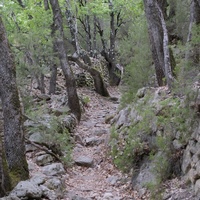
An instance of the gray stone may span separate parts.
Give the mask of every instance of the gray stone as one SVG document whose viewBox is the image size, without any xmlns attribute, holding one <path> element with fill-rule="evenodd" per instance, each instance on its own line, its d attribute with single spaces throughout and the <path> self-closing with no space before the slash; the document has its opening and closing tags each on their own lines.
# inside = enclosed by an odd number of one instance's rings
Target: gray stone
<svg viewBox="0 0 200 200">
<path fill-rule="evenodd" d="M 84 145 L 83 138 L 79 135 L 75 135 L 74 138 L 76 142 L 82 145 Z"/>
<path fill-rule="evenodd" d="M 91 146 L 98 145 L 102 144 L 104 141 L 104 139 L 100 139 L 96 137 L 89 137 L 85 139 L 85 142 L 87 146 Z"/>
<path fill-rule="evenodd" d="M 39 94 L 37 95 L 40 100 L 43 100 L 47 101 L 51 99 L 51 97 L 49 95 L 45 94 Z"/>
<path fill-rule="evenodd" d="M 19 200 L 21 199 L 14 195 L 9 194 L 11 195 L 4 197 L 0 198 L 0 200 Z"/>
<path fill-rule="evenodd" d="M 28 181 L 22 181 L 18 183 L 16 187 L 15 187 L 11 193 L 11 195 L 13 195 L 23 199 L 23 198 L 32 199 L 37 199 L 41 198 L 42 194 L 42 193 L 41 189 L 37 185 L 32 182 Z"/>
<path fill-rule="evenodd" d="M 144 97 L 146 92 L 146 88 L 145 87 L 140 89 L 139 89 L 136 94 L 137 97 L 139 98 L 143 98 Z"/>
<path fill-rule="evenodd" d="M 36 158 L 36 161 L 37 165 L 42 166 L 46 165 L 50 163 L 54 160 L 52 156 L 48 154 L 43 154 L 45 155 L 41 155 Z"/>
<path fill-rule="evenodd" d="M 140 190 L 139 188 L 138 195 L 141 199 L 145 194 L 147 191 L 147 189 L 145 188 L 141 188 Z"/>
<path fill-rule="evenodd" d="M 107 180 L 111 185 L 115 185 L 117 182 L 119 178 L 120 177 L 115 176 L 111 176 L 107 178 Z"/>
<path fill-rule="evenodd" d="M 56 192 L 56 194 L 63 195 L 64 191 L 64 181 L 59 178 L 55 177 L 53 177 L 49 179 L 45 182 L 44 186 L 45 186 L 52 190 Z"/>
<path fill-rule="evenodd" d="M 175 139 L 173 142 L 173 147 L 178 150 L 179 149 L 181 149 L 183 145 L 181 143 L 179 140 Z"/>
<path fill-rule="evenodd" d="M 37 142 L 40 143 L 43 139 L 42 133 L 36 132 L 37 133 L 33 133 L 29 138 L 29 140 L 33 142 Z"/>
<path fill-rule="evenodd" d="M 126 109 L 121 110 L 117 116 L 113 119 L 113 122 L 115 122 L 115 125 L 116 129 L 117 129 L 126 124 L 130 122 L 130 115 L 129 117 L 130 112 L 130 108 L 126 108 Z"/>
<path fill-rule="evenodd" d="M 67 192 L 67 198 L 65 199 L 70 200 L 91 200 L 94 198 L 86 198 L 78 196 L 74 191 L 71 191 Z"/>
<path fill-rule="evenodd" d="M 188 146 L 184 152 L 183 159 L 183 160 L 181 168 L 184 174 L 186 174 L 189 170 L 191 166 L 191 154 Z"/>
<path fill-rule="evenodd" d="M 154 172 L 153 174 L 153 170 L 155 166 L 151 162 L 147 163 L 149 162 L 144 162 L 140 169 L 139 173 L 135 178 L 134 177 L 132 182 L 133 184 L 133 185 L 138 191 L 145 187 L 146 187 L 147 184 L 152 183 L 152 184 L 156 183 L 156 176 Z"/>
<path fill-rule="evenodd" d="M 65 171 L 63 165 L 60 163 L 55 163 L 42 167 L 42 171 L 45 175 L 50 176 L 60 175 L 65 173 Z"/>
<path fill-rule="evenodd" d="M 31 171 L 36 170 L 34 169 L 38 166 L 36 164 L 29 161 L 28 162 L 28 167 L 29 171 Z"/>
<path fill-rule="evenodd" d="M 199 177 L 200 177 L 200 159 L 196 164 L 196 165 L 195 168 L 196 166 L 196 171 Z"/>
<path fill-rule="evenodd" d="M 190 181 L 193 185 L 194 184 L 196 179 L 199 177 L 195 169 L 191 168 L 193 169 L 190 169 L 185 178 L 186 182 Z"/>
<path fill-rule="evenodd" d="M 30 144 L 26 144 L 26 152 L 29 152 L 34 151 L 38 148 L 34 146 L 35 145 Z"/>
<path fill-rule="evenodd" d="M 103 200 L 113 200 L 114 197 L 112 193 L 108 192 L 103 195 Z"/>
<path fill-rule="evenodd" d="M 60 199 L 53 190 L 51 190 L 45 186 L 43 185 L 40 186 L 40 187 L 42 191 L 44 197 L 45 197 L 50 200 Z"/>
<path fill-rule="evenodd" d="M 47 178 L 47 176 L 39 172 L 39 173 L 34 174 L 34 175 L 35 176 L 31 177 L 30 182 L 35 183 L 33 184 L 39 185 L 44 184 Z"/>
<path fill-rule="evenodd" d="M 93 135 L 100 136 L 107 134 L 108 134 L 108 131 L 105 129 L 97 129 L 99 130 L 95 130 L 93 133 Z"/>
<path fill-rule="evenodd" d="M 199 197 L 200 197 L 200 179 L 198 179 L 195 184 L 194 191 L 195 189 L 195 195 Z"/>
<path fill-rule="evenodd" d="M 93 166 L 93 158 L 85 156 L 81 156 L 75 159 L 75 163 L 80 166 L 91 167 Z"/>
</svg>

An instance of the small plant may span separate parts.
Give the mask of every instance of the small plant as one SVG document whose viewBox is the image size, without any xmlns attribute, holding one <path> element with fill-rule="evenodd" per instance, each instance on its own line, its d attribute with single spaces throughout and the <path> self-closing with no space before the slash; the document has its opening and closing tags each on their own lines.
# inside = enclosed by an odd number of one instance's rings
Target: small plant
<svg viewBox="0 0 200 200">
<path fill-rule="evenodd" d="M 31 133 L 39 132 L 42 136 L 42 140 L 39 142 L 46 144 L 52 151 L 55 154 L 61 159 L 66 166 L 70 166 L 72 162 L 71 154 L 72 152 L 73 146 L 73 142 L 67 127 L 62 123 L 61 116 L 58 117 L 43 113 L 48 113 L 48 109 L 44 106 L 40 106 L 36 109 L 31 111 L 29 109 L 29 115 L 35 124 L 34 126 L 28 127 L 28 132 Z"/>
<path fill-rule="evenodd" d="M 83 101 L 84 105 L 89 105 L 87 104 L 91 102 L 89 101 L 91 101 L 89 96 L 83 96 Z"/>
</svg>

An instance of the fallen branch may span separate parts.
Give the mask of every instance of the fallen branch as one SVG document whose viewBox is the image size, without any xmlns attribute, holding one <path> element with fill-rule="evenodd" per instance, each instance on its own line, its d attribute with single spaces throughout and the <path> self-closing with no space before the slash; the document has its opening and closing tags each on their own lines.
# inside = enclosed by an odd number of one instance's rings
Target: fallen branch
<svg viewBox="0 0 200 200">
<path fill-rule="evenodd" d="M 78 58 L 70 56 L 68 56 L 68 60 L 71 61 L 75 62 L 79 67 L 85 70 L 90 73 L 91 76 L 93 77 L 95 89 L 97 93 L 101 95 L 106 97 L 110 96 L 102 78 L 100 72 L 93 68 L 92 68 L 88 65 L 81 62 Z"/>
<path fill-rule="evenodd" d="M 38 148 L 39 149 L 44 151 L 48 154 L 52 156 L 58 161 L 63 164 L 65 170 L 67 171 L 67 169 L 65 165 L 61 159 L 54 153 L 50 150 L 48 149 L 47 145 L 38 143 L 39 142 L 35 142 L 28 140 L 30 139 L 25 138 L 25 140 L 27 143 L 32 145 Z"/>
</svg>

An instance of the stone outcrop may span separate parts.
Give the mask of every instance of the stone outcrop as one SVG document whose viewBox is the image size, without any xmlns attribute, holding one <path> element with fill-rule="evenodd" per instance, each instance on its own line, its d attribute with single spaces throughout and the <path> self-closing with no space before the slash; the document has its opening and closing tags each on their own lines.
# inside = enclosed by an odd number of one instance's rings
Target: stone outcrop
<svg viewBox="0 0 200 200">
<path fill-rule="evenodd" d="M 15 188 L 10 192 L 9 196 L 1 198 L 0 199 L 3 200 L 12 200 L 25 199 L 23 200 L 30 199 L 46 199 L 53 200 L 62 198 L 65 192 L 64 182 L 62 178 L 62 176 L 65 172 L 65 171 L 61 163 L 53 163 L 42 168 L 42 172 L 37 172 L 28 180 L 19 182 Z M 34 169 L 30 168 L 28 169 L 31 171 L 36 169 L 36 165 Z"/>
<path fill-rule="evenodd" d="M 173 176 L 179 176 L 183 174 L 186 182 L 192 183 L 196 196 L 200 196 L 200 131 L 199 116 L 196 110 L 191 108 L 190 104 L 192 100 L 185 97 L 180 97 L 176 95 L 169 94 L 165 88 L 143 88 L 138 91 L 136 99 L 134 103 L 121 110 L 112 120 L 113 126 L 110 144 L 115 164 L 124 171 L 133 171 L 133 180 L 132 178 L 133 187 L 143 194 L 143 188 L 150 188 L 154 185 L 159 187 L 160 183 Z"/>
</svg>

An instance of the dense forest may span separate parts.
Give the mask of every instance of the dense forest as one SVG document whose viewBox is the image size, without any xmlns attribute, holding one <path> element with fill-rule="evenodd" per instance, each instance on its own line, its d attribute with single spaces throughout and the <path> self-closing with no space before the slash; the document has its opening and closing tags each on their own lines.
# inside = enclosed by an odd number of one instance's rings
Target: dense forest
<svg viewBox="0 0 200 200">
<path fill-rule="evenodd" d="M 64 164 L 66 168 L 70 167 L 70 152 L 72 147 L 70 143 L 75 127 L 83 120 L 84 112 L 90 102 L 90 98 L 84 94 L 80 94 L 79 89 L 85 87 L 111 102 L 116 100 L 112 95 L 109 88 L 118 88 L 120 92 L 120 100 L 118 112 L 132 110 L 136 105 L 142 114 L 143 123 L 138 120 L 131 122 L 125 127 L 113 116 L 109 149 L 114 165 L 125 173 L 130 173 L 132 167 L 140 168 L 140 162 L 144 160 L 144 155 L 156 157 L 159 147 L 170 141 L 163 140 L 165 132 L 173 132 L 170 128 L 175 126 L 180 128 L 177 132 L 182 133 L 181 125 L 191 123 L 198 134 L 199 127 L 200 98 L 199 93 L 200 65 L 200 0 L 79 0 L 1 0 L 0 5 L 0 96 L 1 102 L 0 111 L 0 197 L 7 195 L 19 182 L 29 179 L 29 172 L 25 145 L 31 142 L 26 135 L 36 130 L 54 132 L 45 141 L 51 141 L 42 144 L 34 143 L 35 146 L 40 146 L 56 160 Z M 148 129 L 155 123 L 150 120 L 158 115 L 156 133 L 159 138 L 160 145 L 150 147 L 150 143 L 141 141 L 136 143 L 136 136 L 133 132 L 141 133 L 152 132 Z M 165 99 L 173 98 L 167 103 L 168 108 L 163 108 L 156 113 L 146 107 L 147 102 L 153 107 L 155 102 L 150 97 L 146 98 L 146 92 L 147 87 L 151 95 L 156 94 L 157 89 L 165 91 Z M 59 109 L 51 111 L 55 116 L 51 120 L 38 118 L 44 114 L 50 107 L 46 102 L 63 93 L 66 108 L 60 103 Z M 176 149 L 170 147 L 166 152 L 173 151 L 171 157 L 185 150 L 191 138 L 184 138 L 184 145 Z M 61 124 L 60 109 L 63 115 L 69 115 L 74 127 L 63 127 L 63 121 Z M 200 174 L 197 173 L 191 183 L 196 186 L 195 193 L 200 194 L 199 180 Z M 30 129 L 26 127 L 27 120 L 38 121 L 44 121 L 38 126 Z M 158 190 L 157 186 L 170 177 L 163 175 L 155 185 L 153 195 Z M 172 169 L 170 173 L 176 176 L 182 174 Z M 189 127 L 184 126 L 184 133 L 189 131 Z M 181 107 L 182 98 L 187 106 Z M 176 121 L 170 121 L 174 116 L 178 116 Z M 138 112 L 133 117 L 140 118 Z M 186 174 L 189 170 L 181 170 Z M 144 102 L 137 99 L 145 98 Z M 161 130 L 159 126 L 166 127 Z M 174 141 L 170 135 L 169 140 Z M 180 161 L 183 157 L 176 158 Z M 195 114 L 191 114 L 191 108 Z M 169 128 L 169 124 L 175 124 Z M 145 124 L 151 124 L 148 128 Z M 126 116 L 126 121 L 130 119 Z"/>
</svg>

